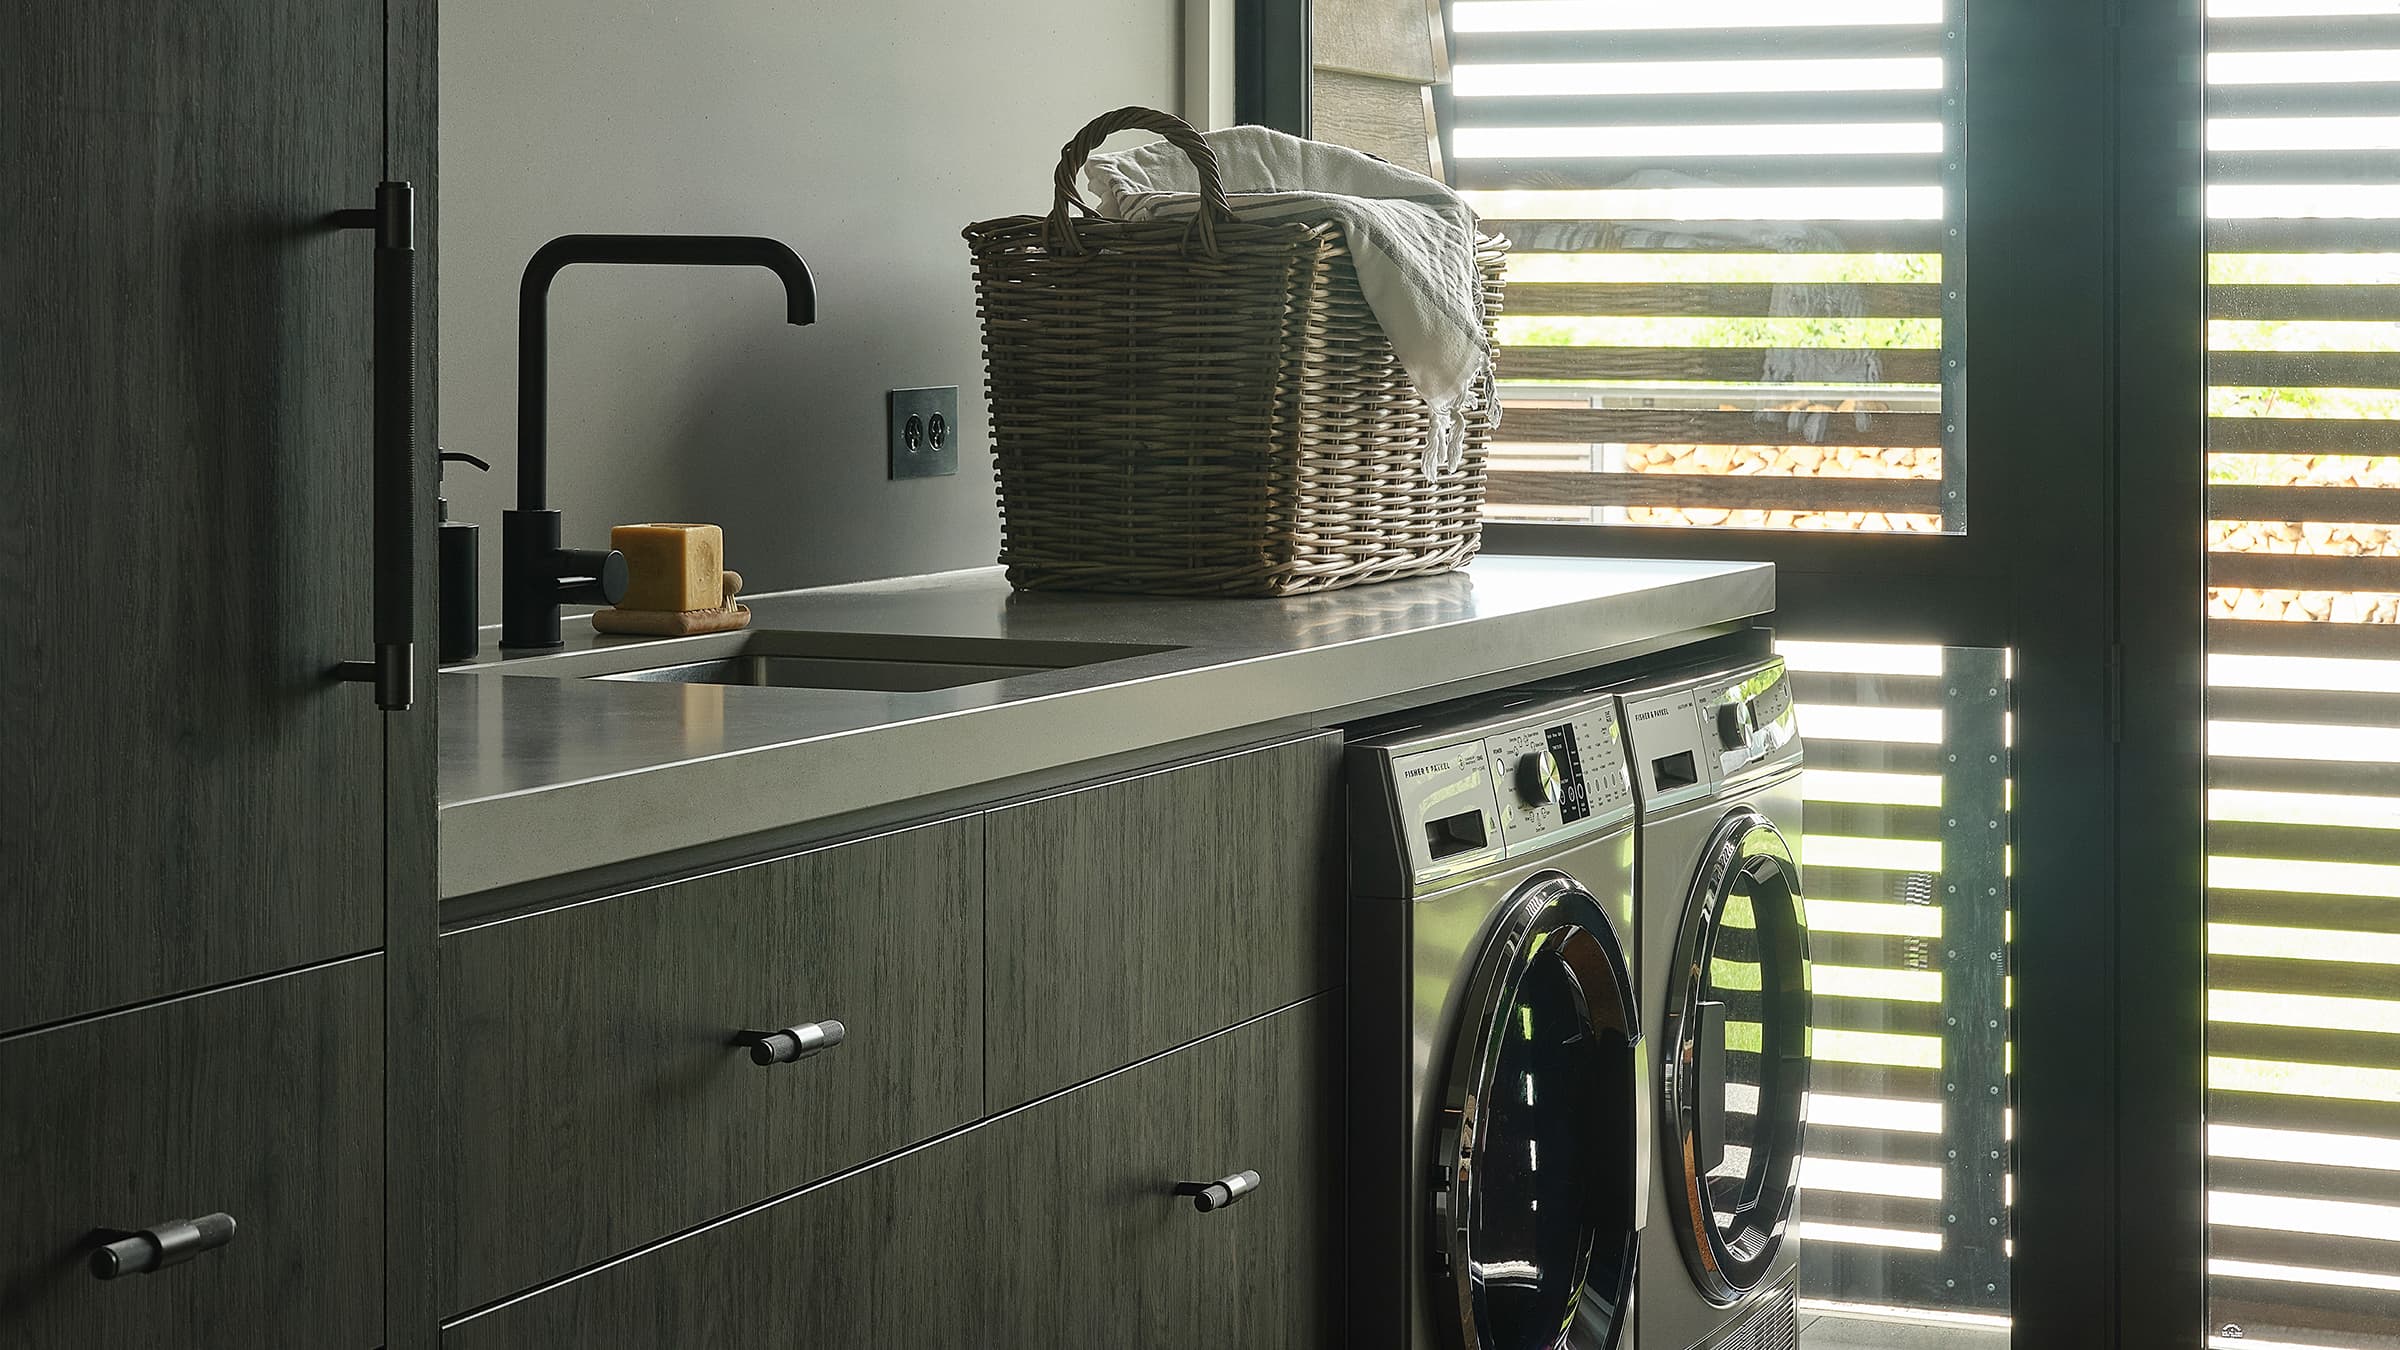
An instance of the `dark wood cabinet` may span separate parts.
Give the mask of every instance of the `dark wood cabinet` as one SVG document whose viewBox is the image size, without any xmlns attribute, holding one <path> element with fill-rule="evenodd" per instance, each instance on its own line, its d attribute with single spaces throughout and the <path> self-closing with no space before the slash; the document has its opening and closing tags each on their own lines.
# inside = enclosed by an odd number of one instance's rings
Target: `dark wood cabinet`
<svg viewBox="0 0 2400 1350">
<path fill-rule="evenodd" d="M 1332 987 L 1342 980 L 1342 858 L 1339 735 L 1327 733 L 1008 806 L 988 814 L 989 1050 L 987 1102 L 996 1111 Z"/>
<path fill-rule="evenodd" d="M 1235 1028 L 921 1149 L 450 1326 L 444 1350 L 770 1350 L 807 1345 L 975 1350 L 996 1346 L 1153 1346 L 1243 1350 L 1337 1344 L 1339 1194 L 1334 1139 L 1339 1120 L 1339 1000 L 1326 997 Z M 1204 1215 L 1171 1191 L 1175 1181 L 1210 1179 L 1247 1168 L 1261 1174 L 1261 1189 L 1226 1209 Z"/>
<path fill-rule="evenodd" d="M 0 7 L 0 160 L 21 188 L 0 215 L 0 271 L 10 315 L 0 350 L 0 588 L 11 608 L 0 663 L 0 849 L 11 882 L 0 906 L 0 1031 L 377 947 L 382 939 L 385 723 L 368 690 L 328 679 L 336 662 L 370 654 L 371 240 L 325 226 L 327 212 L 370 204 L 384 167 L 384 0 L 26 0 Z"/>
<path fill-rule="evenodd" d="M 375 328 L 373 232 L 336 228 L 334 213 L 372 206 L 385 178 L 417 183 L 419 557 L 430 563 L 432 476 L 431 0 L 25 0 L 0 6 L 0 160 L 17 186 L 0 221 L 0 590 L 11 606 L 0 657 L 0 1181 L 0 1347 L 426 1348 L 433 1334 L 384 1324 L 387 1279 L 406 1296 L 422 1243 L 386 1230 L 386 1105 L 423 1088 L 415 998 L 434 935 L 431 679 L 421 672 L 412 711 L 380 712 L 372 688 L 335 680 L 338 664 L 373 655 Z M 75 1263 L 96 1227 L 144 1227 L 218 1210 L 236 1216 L 232 1245 L 166 1271 L 102 1284 Z"/>
<path fill-rule="evenodd" d="M 440 997 L 445 1029 L 443 1184 L 451 1198 L 446 1309 L 462 1311 L 972 1121 L 982 1113 L 982 818 L 971 815 L 457 933 L 442 939 Z M 843 1043 L 797 1062 L 755 1065 L 737 1034 L 829 1019 L 844 1023 Z"/>
<path fill-rule="evenodd" d="M 99 1350 L 103 1347 L 173 1347 L 177 1350 L 368 1349 L 382 1342 L 383 1216 L 383 975 L 380 958 L 370 957 L 0 1041 L 0 1178 L 0 1350 Z M 216 1212 L 230 1214 L 238 1225 L 229 1244 L 157 1273 L 99 1281 L 86 1266 L 100 1229 L 133 1230 Z"/>
<path fill-rule="evenodd" d="M 983 1345 L 1058 1346 L 1322 1347 L 1340 1343 L 1330 1306 L 1339 1299 L 1340 1179 L 1334 1135 L 1342 1120 L 1339 998 L 1327 997 L 1239 1027 L 1004 1119 L 983 1147 L 989 1175 L 1015 1179 L 988 1188 L 985 1260 L 1005 1296 L 986 1309 Z M 1258 1173 L 1260 1189 L 1227 1208 L 1206 1215 L 1170 1190 L 1176 1181 L 1210 1181 L 1242 1171 Z"/>
</svg>

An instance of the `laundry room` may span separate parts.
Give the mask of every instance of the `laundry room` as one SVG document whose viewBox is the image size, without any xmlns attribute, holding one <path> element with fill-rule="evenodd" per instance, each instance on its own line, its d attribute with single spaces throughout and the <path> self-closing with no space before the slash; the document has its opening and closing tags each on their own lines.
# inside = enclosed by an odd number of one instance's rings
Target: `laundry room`
<svg viewBox="0 0 2400 1350">
<path fill-rule="evenodd" d="M 0 861 L 0 1350 L 2400 1350 L 2400 0 L 14 0 L 0 7 L 0 514 Z"/>
</svg>

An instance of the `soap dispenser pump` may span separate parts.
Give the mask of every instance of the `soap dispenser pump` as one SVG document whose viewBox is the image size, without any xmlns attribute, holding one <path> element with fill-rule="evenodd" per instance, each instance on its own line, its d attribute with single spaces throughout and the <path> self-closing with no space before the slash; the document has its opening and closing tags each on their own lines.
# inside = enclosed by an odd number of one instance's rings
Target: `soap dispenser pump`
<svg viewBox="0 0 2400 1350">
<path fill-rule="evenodd" d="M 474 522 L 450 520 L 446 492 L 439 500 L 437 535 L 439 591 L 437 650 L 439 664 L 450 664 L 471 659 L 479 654 L 479 528 Z M 464 462 L 488 473 L 490 463 L 472 454 L 440 450 L 437 457 L 444 466 L 451 462 Z"/>
</svg>

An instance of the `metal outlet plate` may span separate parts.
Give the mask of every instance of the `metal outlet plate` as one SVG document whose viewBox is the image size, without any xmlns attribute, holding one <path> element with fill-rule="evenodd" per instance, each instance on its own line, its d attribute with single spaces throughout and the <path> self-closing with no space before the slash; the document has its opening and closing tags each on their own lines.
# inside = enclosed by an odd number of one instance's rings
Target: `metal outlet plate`
<svg viewBox="0 0 2400 1350">
<path fill-rule="evenodd" d="M 889 449 L 889 477 L 894 480 L 954 475 L 957 468 L 957 451 L 959 435 L 958 390 L 956 386 L 893 389 L 887 393 L 887 433 Z"/>
</svg>

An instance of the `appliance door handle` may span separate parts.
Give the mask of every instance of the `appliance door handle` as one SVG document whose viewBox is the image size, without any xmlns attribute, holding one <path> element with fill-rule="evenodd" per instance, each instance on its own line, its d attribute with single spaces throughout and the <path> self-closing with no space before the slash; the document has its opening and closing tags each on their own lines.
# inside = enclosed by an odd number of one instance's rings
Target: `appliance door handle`
<svg viewBox="0 0 2400 1350">
<path fill-rule="evenodd" d="M 1629 1042 L 1631 1077 L 1629 1101 L 1633 1106 L 1633 1226 L 1638 1230 L 1647 1229 L 1655 1163 L 1653 1151 L 1656 1147 L 1653 1102 L 1657 1100 L 1657 1085 L 1652 1078 L 1649 1064 L 1650 1038 L 1636 1036 Z"/>
<path fill-rule="evenodd" d="M 1246 1170 L 1211 1182 L 1177 1182 L 1171 1192 L 1178 1197 L 1191 1197 L 1196 1212 L 1209 1213 L 1226 1208 L 1255 1192 L 1262 1184 L 1259 1172 Z"/>
<path fill-rule="evenodd" d="M 150 1274 L 227 1245 L 234 1238 L 238 1224 L 226 1213 L 214 1213 L 131 1232 L 108 1230 L 100 1234 L 103 1243 L 93 1250 L 89 1265 L 95 1277 L 104 1281 L 137 1274 Z"/>
<path fill-rule="evenodd" d="M 375 207 L 334 212 L 336 227 L 374 231 L 373 327 L 374 653 L 372 660 L 343 662 L 337 669 L 339 679 L 373 684 L 378 706 L 387 711 L 407 710 L 413 703 L 414 668 L 416 509 L 415 385 L 416 301 L 413 186 L 405 181 L 385 181 L 378 185 Z"/>
<path fill-rule="evenodd" d="M 1694 1032 L 1696 1044 L 1696 1078 L 1699 1100 L 1694 1104 L 1693 1141 L 1698 1170 L 1704 1175 L 1715 1172 L 1723 1163 L 1726 1150 L 1726 1110 L 1725 1087 L 1727 1044 L 1727 1007 L 1721 1000 L 1697 1003 Z"/>
</svg>

